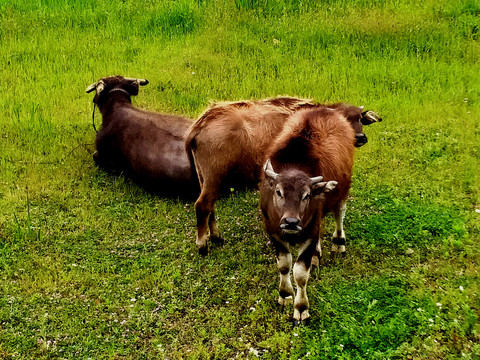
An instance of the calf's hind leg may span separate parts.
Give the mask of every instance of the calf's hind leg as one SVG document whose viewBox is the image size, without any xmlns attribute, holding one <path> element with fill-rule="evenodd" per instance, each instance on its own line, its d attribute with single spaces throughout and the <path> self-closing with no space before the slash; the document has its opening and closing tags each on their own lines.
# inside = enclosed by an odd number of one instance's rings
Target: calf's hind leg
<svg viewBox="0 0 480 360">
<path fill-rule="evenodd" d="M 209 217 L 208 225 L 209 227 L 211 240 L 221 243 L 224 241 L 223 240 L 220 236 L 220 235 L 215 217 L 215 212 L 216 211 L 212 210 Z"/>
<path fill-rule="evenodd" d="M 214 208 L 217 197 L 216 192 L 212 192 L 206 191 L 210 188 L 204 184 L 200 195 L 195 204 L 195 208 L 197 221 L 197 230 L 196 243 L 200 254 L 205 256 L 208 252 L 207 242 L 208 232 L 208 227 L 213 228 L 216 233 L 214 236 L 218 236 L 218 229 L 216 226 L 214 215 Z"/>
</svg>

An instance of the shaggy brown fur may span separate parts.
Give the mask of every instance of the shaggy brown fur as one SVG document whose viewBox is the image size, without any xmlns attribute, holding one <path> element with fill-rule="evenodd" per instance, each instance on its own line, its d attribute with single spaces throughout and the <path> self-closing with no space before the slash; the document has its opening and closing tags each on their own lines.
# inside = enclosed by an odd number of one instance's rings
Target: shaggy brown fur
<svg viewBox="0 0 480 360">
<path fill-rule="evenodd" d="M 362 109 L 348 104 L 318 105 L 309 100 L 287 97 L 280 97 L 258 101 L 244 101 L 212 104 L 192 126 L 186 140 L 186 149 L 192 163 L 195 167 L 199 178 L 201 193 L 196 203 L 197 225 L 197 244 L 201 253 L 206 255 L 207 249 L 207 222 L 211 234 L 214 238 L 219 237 L 214 216 L 214 207 L 222 187 L 229 186 L 255 186 L 260 178 L 261 168 L 266 159 L 265 155 L 274 140 L 282 130 L 285 123 L 289 116 L 303 109 L 316 109 L 335 108 L 341 113 L 345 113 L 353 128 L 361 127 Z"/>
</svg>

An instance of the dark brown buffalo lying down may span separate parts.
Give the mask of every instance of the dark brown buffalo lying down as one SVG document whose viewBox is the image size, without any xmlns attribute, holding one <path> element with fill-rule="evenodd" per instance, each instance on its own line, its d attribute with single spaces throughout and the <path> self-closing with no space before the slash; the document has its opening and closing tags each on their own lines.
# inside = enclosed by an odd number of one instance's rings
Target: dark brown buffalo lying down
<svg viewBox="0 0 480 360">
<path fill-rule="evenodd" d="M 130 97 L 137 95 L 140 85 L 147 85 L 148 81 L 144 79 L 133 79 L 120 76 L 104 77 L 88 87 L 85 92 L 97 91 L 93 101 L 102 112 L 102 125 L 96 137 L 96 152 L 93 157 L 97 165 L 107 170 L 121 171 L 149 190 L 157 192 L 163 195 L 175 197 L 193 197 L 199 193 L 198 181 L 194 169 L 191 165 L 186 152 L 184 143 L 186 134 L 193 121 L 181 116 L 163 114 L 141 110 L 132 106 Z"/>
<path fill-rule="evenodd" d="M 201 193 L 195 204 L 197 220 L 197 232 L 196 243 L 201 254 L 207 254 L 207 234 L 209 229 L 211 237 L 216 238 L 220 236 L 215 220 L 214 207 L 222 187 L 237 184 L 254 186 L 258 184 L 262 170 L 262 166 L 265 162 L 265 155 L 274 140 L 282 130 L 285 123 L 289 116 L 302 109 L 317 108 L 331 108 L 345 116 L 354 131 L 356 139 L 355 146 L 362 146 L 367 140 L 362 131 L 362 124 L 367 125 L 382 119 L 372 111 L 366 111 L 362 108 L 346 104 L 320 105 L 314 104 L 309 100 L 286 97 L 281 97 L 259 101 L 244 101 L 214 104 L 205 111 L 192 127 L 186 139 L 186 149 L 196 169 L 200 183 Z"/>
<path fill-rule="evenodd" d="M 292 265 L 291 247 L 298 245 L 298 257 L 293 268 L 293 275 L 297 290 L 294 302 L 294 319 L 297 324 L 311 318 L 308 311 L 309 305 L 306 288 L 312 265 L 321 252 L 320 235 L 323 216 L 329 211 L 333 211 L 336 218 L 343 217 L 346 199 L 350 189 L 354 154 L 354 131 L 341 112 L 325 108 L 315 108 L 299 111 L 291 117 L 282 132 L 268 151 L 264 174 L 260 187 L 261 205 L 266 231 L 275 247 L 277 263 L 280 274 L 279 296 L 278 301 L 283 307 L 294 294 L 290 276 Z M 338 228 L 337 232 L 343 235 L 343 228 Z"/>
</svg>

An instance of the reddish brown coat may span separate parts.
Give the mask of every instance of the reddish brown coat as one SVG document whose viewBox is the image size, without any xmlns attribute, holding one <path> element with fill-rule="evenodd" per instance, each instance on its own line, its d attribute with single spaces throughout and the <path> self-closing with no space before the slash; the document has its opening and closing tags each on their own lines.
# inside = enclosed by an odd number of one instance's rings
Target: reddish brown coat
<svg viewBox="0 0 480 360">
<path fill-rule="evenodd" d="M 261 168 L 265 161 L 267 152 L 274 140 L 282 130 L 286 120 L 289 116 L 302 109 L 321 109 L 332 108 L 345 115 L 359 137 L 358 147 L 366 142 L 366 138 L 361 131 L 361 127 L 365 120 L 363 116 L 370 112 L 362 112 L 362 108 L 357 107 L 346 104 L 316 105 L 309 100 L 286 97 L 281 97 L 259 101 L 244 101 L 214 104 L 210 106 L 191 128 L 186 140 L 186 148 L 192 164 L 196 169 L 199 178 L 201 193 L 196 203 L 197 225 L 197 244 L 201 253 L 206 253 L 207 221 L 212 237 L 219 237 L 214 215 L 214 207 L 222 187 L 243 186 L 255 186 L 260 179 Z"/>
<path fill-rule="evenodd" d="M 295 323 L 307 322 L 310 318 L 308 297 L 306 289 L 311 267 L 321 251 L 319 235 L 324 214 L 330 210 L 338 215 L 345 202 L 350 188 L 353 164 L 355 132 L 340 111 L 324 108 L 315 108 L 299 111 L 289 118 L 282 131 L 267 153 L 268 160 L 262 178 L 260 189 L 261 198 L 260 202 L 266 230 L 275 247 L 277 263 L 280 274 L 279 295 L 278 303 L 285 307 L 288 298 L 295 294 L 290 278 L 290 272 L 292 268 L 292 258 L 290 248 L 295 245 L 299 245 L 299 255 L 293 267 L 293 274 L 297 287 L 294 303 L 294 312 L 293 316 Z"/>
</svg>

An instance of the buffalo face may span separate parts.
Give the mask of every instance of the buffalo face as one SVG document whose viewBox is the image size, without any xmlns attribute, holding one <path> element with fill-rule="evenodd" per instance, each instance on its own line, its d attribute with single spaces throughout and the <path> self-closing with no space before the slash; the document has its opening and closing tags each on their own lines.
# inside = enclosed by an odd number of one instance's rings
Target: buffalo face
<svg viewBox="0 0 480 360">
<path fill-rule="evenodd" d="M 309 208 L 311 203 L 317 201 L 326 193 L 334 189 L 337 184 L 336 181 L 323 182 L 322 176 L 310 177 L 302 171 L 295 169 L 284 171 L 278 174 L 274 171 L 270 161 L 267 161 L 265 168 L 265 177 L 268 182 L 272 195 L 271 201 L 274 209 L 279 219 L 279 224 L 280 232 L 285 235 L 296 235 L 301 232 L 308 221 Z"/>
</svg>

